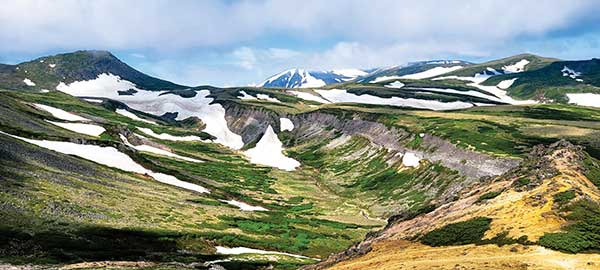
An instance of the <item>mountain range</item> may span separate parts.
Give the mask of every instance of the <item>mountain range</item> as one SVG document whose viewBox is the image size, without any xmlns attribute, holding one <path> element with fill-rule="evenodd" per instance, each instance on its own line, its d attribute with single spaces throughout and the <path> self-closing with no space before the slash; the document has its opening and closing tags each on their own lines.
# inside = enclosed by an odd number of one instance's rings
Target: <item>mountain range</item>
<svg viewBox="0 0 600 270">
<path fill-rule="evenodd" d="M 15 65 L 0 65 L 0 218 L 0 268 L 20 269 L 406 269 L 596 269 L 600 263 L 600 59 L 570 61 L 524 54 L 481 63 L 452 60 L 426 61 L 370 70 L 339 70 L 318 72 L 293 68 L 273 76 L 256 87 L 187 86 L 149 76 L 133 68 L 106 51 L 79 51 L 43 57 Z"/>
</svg>

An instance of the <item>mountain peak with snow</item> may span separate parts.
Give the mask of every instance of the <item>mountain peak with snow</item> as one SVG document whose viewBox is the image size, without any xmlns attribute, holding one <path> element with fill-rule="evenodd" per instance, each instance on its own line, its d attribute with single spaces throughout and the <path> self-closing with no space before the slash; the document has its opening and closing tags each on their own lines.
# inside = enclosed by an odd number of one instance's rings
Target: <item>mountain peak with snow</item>
<svg viewBox="0 0 600 270">
<path fill-rule="evenodd" d="M 258 85 L 259 87 L 284 88 L 302 88 L 321 87 L 329 84 L 340 83 L 352 80 L 360 76 L 364 76 L 368 73 L 359 69 L 339 69 L 328 71 L 314 71 L 296 68 L 284 71 L 270 77 L 260 84 Z"/>
</svg>

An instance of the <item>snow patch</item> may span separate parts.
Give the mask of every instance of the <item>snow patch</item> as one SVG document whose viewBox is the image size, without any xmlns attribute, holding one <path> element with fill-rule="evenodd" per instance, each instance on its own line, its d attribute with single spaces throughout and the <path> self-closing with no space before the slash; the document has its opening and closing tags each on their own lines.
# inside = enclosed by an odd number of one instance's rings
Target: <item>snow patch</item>
<svg viewBox="0 0 600 270">
<path fill-rule="evenodd" d="M 517 73 L 525 71 L 525 66 L 531 62 L 526 59 L 522 59 L 514 64 L 510 65 L 503 66 L 502 69 L 503 69 L 505 73 Z"/>
<path fill-rule="evenodd" d="M 102 133 L 106 131 L 103 127 L 96 125 L 92 124 L 74 123 L 67 123 L 57 122 L 46 120 L 46 122 L 48 122 L 52 124 L 71 131 L 87 135 L 94 136 L 98 136 L 102 134 Z"/>
<path fill-rule="evenodd" d="M 386 85 L 385 86 L 385 87 L 392 88 L 401 88 L 405 86 L 405 84 L 399 81 L 395 81 Z"/>
<path fill-rule="evenodd" d="M 417 73 L 402 76 L 401 78 L 406 79 L 424 79 L 433 77 L 441 75 L 450 72 L 463 68 L 463 66 L 453 66 L 449 67 L 436 67 Z"/>
<path fill-rule="evenodd" d="M 240 210 L 245 211 L 268 211 L 268 209 L 258 206 L 254 206 L 235 200 L 219 200 L 221 201 L 234 206 L 238 207 Z"/>
<path fill-rule="evenodd" d="M 251 254 L 264 254 L 283 255 L 298 258 L 310 259 L 311 258 L 305 256 L 288 253 L 279 252 L 273 251 L 269 251 L 257 249 L 242 247 L 236 247 L 232 248 L 220 246 L 216 246 L 216 252 L 217 254 L 228 255 Z"/>
<path fill-rule="evenodd" d="M 577 72 L 571 69 L 566 66 L 565 65 L 561 71 L 563 76 L 565 77 L 569 77 L 579 82 L 583 82 L 583 80 L 579 78 L 577 78 L 581 76 L 581 72 Z"/>
<path fill-rule="evenodd" d="M 51 68 L 55 68 L 56 66 L 56 64 L 49 64 L 48 66 Z"/>
<path fill-rule="evenodd" d="M 270 95 L 262 94 L 257 94 L 256 97 L 260 100 L 265 100 L 273 102 L 279 102 L 277 103 L 281 102 L 277 99 L 269 96 Z"/>
<path fill-rule="evenodd" d="M 462 109 L 472 107 L 474 106 L 470 103 L 462 102 L 461 101 L 449 102 L 443 102 L 435 100 L 428 100 L 409 98 L 394 97 L 388 98 L 383 98 L 367 94 L 359 95 L 349 93 L 345 90 L 335 89 L 330 90 L 314 90 L 319 94 L 334 103 L 355 103 L 379 105 L 387 105 L 425 109 L 438 110 L 445 110 Z"/>
<path fill-rule="evenodd" d="M 583 106 L 598 107 L 600 107 L 600 94 L 590 93 L 572 93 L 570 94 L 566 94 L 569 100 L 569 103 L 575 104 Z"/>
<path fill-rule="evenodd" d="M 274 167 L 288 171 L 293 171 L 296 167 L 301 166 L 299 162 L 291 158 L 287 157 L 283 154 L 283 143 L 280 141 L 270 125 L 269 125 L 262 137 L 255 147 L 244 152 L 245 155 L 250 158 L 251 163 L 259 164 Z"/>
<path fill-rule="evenodd" d="M 40 93 L 48 93 L 51 91 L 47 89 L 42 89 L 41 88 Z"/>
<path fill-rule="evenodd" d="M 36 84 L 29 79 L 27 78 L 26 78 L 22 81 L 28 86 L 35 86 Z"/>
<path fill-rule="evenodd" d="M 294 129 L 294 125 L 292 121 L 290 119 L 286 118 L 280 118 L 280 131 L 291 131 Z"/>
<path fill-rule="evenodd" d="M 112 74 L 100 74 L 95 80 L 83 81 L 74 82 L 68 85 L 61 83 L 57 86 L 57 90 L 76 96 L 86 96 L 110 98 L 127 104 L 130 108 L 159 116 L 169 112 L 177 112 L 176 120 L 183 120 L 190 117 L 199 117 L 206 126 L 203 131 L 216 137 L 216 142 L 235 149 L 240 149 L 244 144 L 240 135 L 235 134 L 229 130 L 225 117 L 225 110 L 219 103 L 211 104 L 214 98 L 207 98 L 210 94 L 210 90 L 204 90 L 196 91 L 196 96 L 189 98 L 185 98 L 177 95 L 164 92 L 152 91 L 148 91 L 139 89 L 132 83 Z M 132 95 L 118 95 L 118 91 L 124 91 L 131 89 L 138 91 Z"/>
<path fill-rule="evenodd" d="M 85 118 L 79 116 L 51 106 L 41 104 L 33 103 L 32 105 L 37 108 L 45 111 L 49 113 L 54 117 L 62 120 L 69 121 L 90 121 L 89 119 Z"/>
<path fill-rule="evenodd" d="M 152 130 L 148 128 L 142 128 L 138 127 L 137 129 L 148 135 L 158 139 L 173 141 L 205 141 L 200 138 L 200 137 L 193 135 L 183 136 L 179 136 L 171 135 L 166 133 L 162 133 L 158 134 L 156 133 Z"/>
<path fill-rule="evenodd" d="M 504 80 L 497 84 L 497 87 L 501 89 L 506 89 L 512 86 L 512 84 L 519 78 L 514 78 L 512 79 Z"/>
<path fill-rule="evenodd" d="M 406 152 L 403 156 L 402 161 L 403 165 L 407 167 L 418 167 L 421 159 L 415 155 L 416 154 L 410 152 Z"/>
<path fill-rule="evenodd" d="M 209 193 L 209 190 L 201 186 L 194 184 L 182 181 L 173 176 L 154 172 L 143 167 L 134 161 L 127 155 L 119 151 L 113 147 L 105 147 L 94 145 L 86 145 L 67 142 L 28 139 L 5 133 L 0 131 L 1 133 L 38 146 L 68 155 L 73 155 L 110 167 L 120 169 L 124 171 L 149 175 L 157 181 L 163 183 L 202 193 Z"/>
<path fill-rule="evenodd" d="M 290 93 L 302 99 L 310 101 L 314 101 L 320 103 L 326 104 L 331 103 L 331 102 L 320 97 L 306 92 L 294 91 L 287 91 Z"/>
<path fill-rule="evenodd" d="M 157 125 L 157 123 L 156 122 L 144 119 L 143 119 L 132 113 L 127 110 L 123 109 L 116 109 L 116 113 L 129 118 L 133 120 L 139 121 L 151 124 Z"/>
<path fill-rule="evenodd" d="M 238 92 L 242 95 L 237 97 L 240 99 L 245 100 L 256 100 L 257 98 L 249 94 L 242 90 L 242 91 Z"/>
</svg>

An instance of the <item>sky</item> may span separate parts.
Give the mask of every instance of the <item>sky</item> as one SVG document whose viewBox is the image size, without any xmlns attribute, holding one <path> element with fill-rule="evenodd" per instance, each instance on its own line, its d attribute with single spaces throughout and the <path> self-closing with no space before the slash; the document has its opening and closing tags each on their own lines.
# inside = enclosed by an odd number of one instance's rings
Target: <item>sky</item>
<svg viewBox="0 0 600 270">
<path fill-rule="evenodd" d="M 35 0 L 0 0 L 0 63 L 14 64 L 47 55 L 85 49 L 108 50 L 125 62 L 145 73 L 182 84 L 191 85 L 239 86 L 259 83 L 271 75 L 290 68 L 303 68 L 313 70 L 326 70 L 346 68 L 364 69 L 403 64 L 412 61 L 442 59 L 457 59 L 479 62 L 521 53 L 532 53 L 544 56 L 573 60 L 600 57 L 600 1 L 592 0 L 546 1 L 514 0 L 409 1 L 395 0 L 295 0 L 216 1 L 106 0 L 95 1 L 57 0 L 53 1 Z"/>
</svg>

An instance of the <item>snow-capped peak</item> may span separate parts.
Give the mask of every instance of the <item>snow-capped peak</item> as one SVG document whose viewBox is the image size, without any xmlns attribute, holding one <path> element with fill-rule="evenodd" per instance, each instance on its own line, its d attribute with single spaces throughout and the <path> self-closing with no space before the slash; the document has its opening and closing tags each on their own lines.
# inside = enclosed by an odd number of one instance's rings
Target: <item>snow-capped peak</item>
<svg viewBox="0 0 600 270">
<path fill-rule="evenodd" d="M 262 87 L 270 87 L 293 88 L 302 88 L 321 87 L 330 84 L 339 83 L 351 80 L 359 76 L 367 75 L 367 73 L 361 70 L 355 69 L 341 69 L 330 71 L 310 71 L 303 69 L 290 69 L 277 74 L 269 78 L 257 86 Z"/>
</svg>

